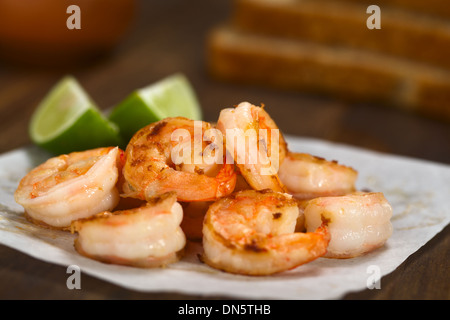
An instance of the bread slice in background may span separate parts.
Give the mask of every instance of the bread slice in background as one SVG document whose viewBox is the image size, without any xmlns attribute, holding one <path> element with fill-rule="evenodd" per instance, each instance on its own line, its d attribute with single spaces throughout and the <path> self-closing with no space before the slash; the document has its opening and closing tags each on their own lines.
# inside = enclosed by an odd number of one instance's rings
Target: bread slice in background
<svg viewBox="0 0 450 320">
<path fill-rule="evenodd" d="M 419 63 L 408 61 L 383 54 L 341 46 L 331 46 L 312 42 L 257 35 L 225 26 L 212 31 L 208 40 L 208 64 L 211 74 L 218 79 L 239 83 L 254 84 L 312 93 L 319 93 L 355 102 L 372 102 L 391 105 L 442 119 L 450 120 L 450 75 L 441 69 Z"/>
<path fill-rule="evenodd" d="M 343 0 L 339 1 L 319 0 L 237 0 L 232 18 L 233 25 L 242 30 L 253 33 L 307 41 L 312 41 L 331 46 L 347 46 L 396 56 L 406 59 L 423 62 L 450 70 L 450 20 L 441 19 L 411 11 L 397 9 L 391 6 L 381 6 L 381 29 L 368 29 L 366 25 L 367 18 L 371 15 L 366 13 L 367 5 L 355 0 Z M 417 4 L 432 3 L 436 11 L 438 4 L 442 4 L 443 11 L 450 10 L 450 2 L 441 0 L 392 0 L 405 8 L 407 3 L 415 4 L 417 9 L 423 8 Z M 380 3 L 388 3 L 387 0 Z"/>
</svg>

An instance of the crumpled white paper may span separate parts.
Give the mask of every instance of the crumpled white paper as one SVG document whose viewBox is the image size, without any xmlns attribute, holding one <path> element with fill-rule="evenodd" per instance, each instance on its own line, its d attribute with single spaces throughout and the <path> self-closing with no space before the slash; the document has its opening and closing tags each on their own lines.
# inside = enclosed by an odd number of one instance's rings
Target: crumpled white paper
<svg viewBox="0 0 450 320">
<path fill-rule="evenodd" d="M 450 219 L 450 208 L 448 204 L 450 193 L 450 166 L 436 163 L 378 153 L 352 147 L 310 139 L 288 137 L 289 148 L 294 151 L 309 153 L 353 167 L 359 172 L 357 188 L 383 192 L 394 209 L 392 221 L 394 229 L 393 234 L 384 247 L 363 256 L 351 259 L 331 259 L 321 258 L 292 270 L 275 275 L 262 277 L 254 277 L 229 274 L 213 269 L 199 261 L 197 255 L 202 249 L 200 243 L 188 243 L 185 257 L 180 261 L 165 268 L 143 269 L 105 264 L 81 256 L 74 250 L 73 243 L 76 236 L 67 232 L 44 229 L 29 222 L 23 217 L 23 208 L 14 202 L 13 194 L 20 179 L 33 167 L 44 161 L 49 156 L 35 147 L 22 148 L 0 156 L 0 243 L 11 247 L 39 259 L 64 266 L 77 265 L 82 272 L 126 288 L 148 292 L 174 292 L 197 295 L 207 295 L 252 299 L 338 299 L 348 292 L 362 290 L 372 285 L 378 274 L 383 276 L 391 272 L 447 225 Z M 383 286 L 382 280 L 377 285 Z"/>
</svg>

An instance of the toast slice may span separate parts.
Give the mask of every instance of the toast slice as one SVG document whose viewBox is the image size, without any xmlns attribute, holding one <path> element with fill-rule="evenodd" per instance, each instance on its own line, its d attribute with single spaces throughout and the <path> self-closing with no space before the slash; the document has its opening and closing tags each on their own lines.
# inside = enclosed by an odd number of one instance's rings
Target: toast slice
<svg viewBox="0 0 450 320">
<path fill-rule="evenodd" d="M 212 31 L 208 40 L 208 64 L 211 74 L 218 79 L 245 84 L 253 84 L 312 93 L 319 93 L 355 102 L 373 102 L 391 105 L 425 114 L 443 119 L 450 120 L 450 74 L 440 69 L 372 52 L 345 47 L 330 46 L 304 41 L 296 41 L 246 33 L 224 25 Z"/>
<path fill-rule="evenodd" d="M 367 6 L 350 0 L 342 1 L 310 0 L 237 0 L 232 20 L 234 25 L 243 30 L 255 33 L 321 43 L 327 45 L 341 45 L 373 51 L 431 64 L 440 67 L 450 69 L 450 20 L 437 19 L 429 16 L 388 7 L 381 7 L 381 29 L 368 29 L 366 23 L 370 15 L 366 13 Z"/>
</svg>

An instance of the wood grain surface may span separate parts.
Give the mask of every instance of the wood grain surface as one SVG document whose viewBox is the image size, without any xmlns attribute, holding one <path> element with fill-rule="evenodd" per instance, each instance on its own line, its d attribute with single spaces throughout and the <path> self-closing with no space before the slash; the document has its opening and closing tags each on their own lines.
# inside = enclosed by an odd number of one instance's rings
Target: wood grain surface
<svg viewBox="0 0 450 320">
<path fill-rule="evenodd" d="M 83 65 L 58 67 L 26 65 L 6 60 L 0 61 L 0 153 L 30 144 L 28 125 L 33 110 L 49 89 L 63 76 L 70 73 L 76 77 L 102 109 L 107 109 L 119 102 L 135 89 L 145 86 L 175 72 L 183 72 L 193 84 L 203 109 L 205 121 L 216 121 L 220 110 L 245 100 L 257 104 L 264 103 L 272 116 L 286 134 L 318 138 L 352 145 L 378 151 L 450 164 L 450 127 L 448 123 L 425 118 L 396 109 L 367 104 L 352 104 L 311 95 L 217 82 L 209 75 L 205 62 L 205 42 L 209 30 L 227 20 L 232 9 L 231 2 L 224 0 L 218 1 L 196 0 L 190 1 L 171 0 L 167 1 L 140 1 L 133 26 L 124 41 L 109 55 Z M 82 273 L 82 290 L 69 290 L 66 286 L 67 275 L 65 267 L 46 263 L 4 246 L 0 246 L 0 299 L 217 299 L 222 297 L 190 296 L 172 293 L 144 293 L 125 289 Z M 343 299 L 450 299 L 449 263 L 450 251 L 450 228 L 448 225 L 443 231 L 410 257 L 393 272 L 381 279 L 381 289 L 366 290 L 347 294 Z"/>
</svg>

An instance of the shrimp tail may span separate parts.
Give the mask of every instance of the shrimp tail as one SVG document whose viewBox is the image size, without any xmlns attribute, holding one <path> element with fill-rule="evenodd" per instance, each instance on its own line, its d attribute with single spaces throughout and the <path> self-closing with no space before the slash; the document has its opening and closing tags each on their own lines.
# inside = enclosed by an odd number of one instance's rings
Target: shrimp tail
<svg viewBox="0 0 450 320">
<path fill-rule="evenodd" d="M 218 184 L 217 187 L 217 198 L 223 197 L 224 196 L 230 193 L 229 190 L 234 190 L 236 184 L 237 176 L 234 165 L 225 163 L 221 169 L 220 170 L 216 177 L 216 180 Z"/>
<path fill-rule="evenodd" d="M 305 262 L 308 262 L 325 255 L 327 252 L 328 246 L 331 239 L 331 235 L 325 222 L 321 226 L 312 233 L 306 233 L 311 237 L 307 240 L 310 244 L 310 248 L 308 248 L 311 255 L 312 259 Z"/>
</svg>

